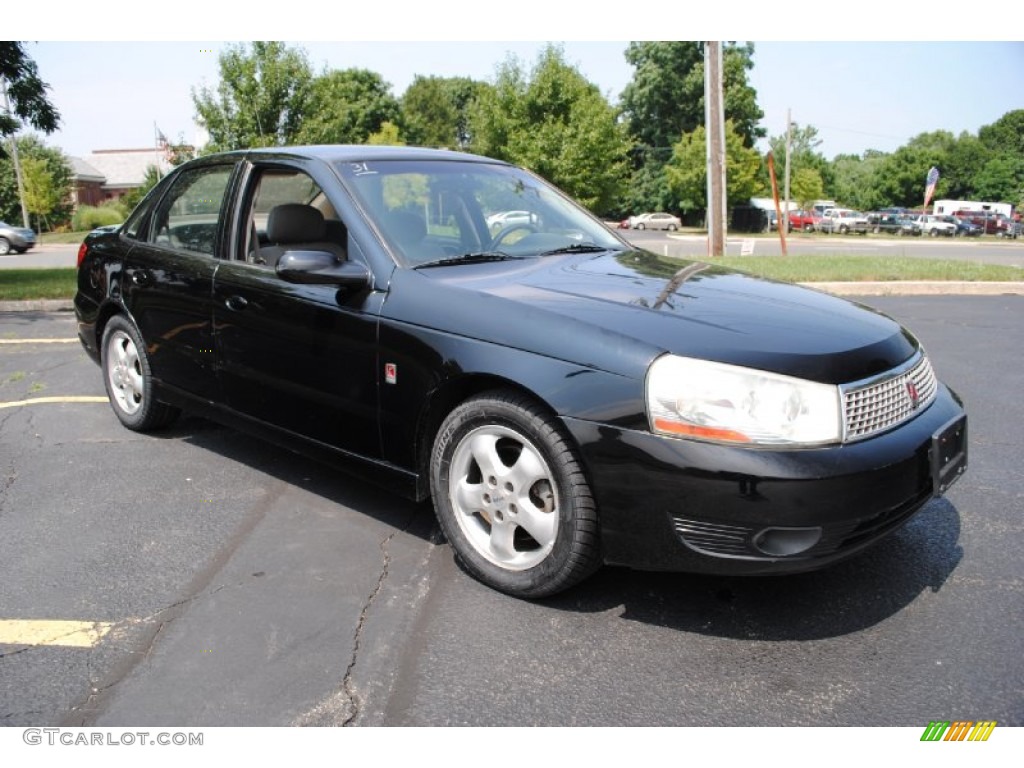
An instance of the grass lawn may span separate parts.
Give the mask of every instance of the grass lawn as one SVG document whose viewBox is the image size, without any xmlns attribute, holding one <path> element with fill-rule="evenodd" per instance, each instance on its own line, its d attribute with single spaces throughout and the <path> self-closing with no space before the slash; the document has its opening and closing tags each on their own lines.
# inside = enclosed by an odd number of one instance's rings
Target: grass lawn
<svg viewBox="0 0 1024 768">
<path fill-rule="evenodd" d="M 77 287 L 77 277 L 75 268 L 37 268 L 35 269 L 0 269 L 0 301 L 11 300 L 50 299 L 72 299 Z"/>
<path fill-rule="evenodd" d="M 54 233 L 52 232 L 40 234 L 37 239 L 38 243 L 43 244 L 80 244 L 85 238 L 89 231 L 82 231 L 80 232 Z"/>
<path fill-rule="evenodd" d="M 959 261 L 885 256 L 807 254 L 809 255 L 729 257 L 710 260 L 716 265 L 721 265 L 777 280 L 792 282 L 939 281 L 989 282 L 998 281 L 1024 281 L 1024 268 Z"/>
</svg>

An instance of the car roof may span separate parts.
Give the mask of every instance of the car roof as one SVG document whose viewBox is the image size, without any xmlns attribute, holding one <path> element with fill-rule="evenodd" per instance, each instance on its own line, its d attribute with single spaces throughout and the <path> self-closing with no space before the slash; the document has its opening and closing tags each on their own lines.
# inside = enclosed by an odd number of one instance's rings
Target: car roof
<svg viewBox="0 0 1024 768">
<path fill-rule="evenodd" d="M 442 160 L 509 165 L 502 161 L 458 151 L 417 147 L 370 145 L 308 145 L 302 146 L 264 147 L 233 151 L 203 156 L 200 160 L 218 157 L 241 157 L 267 159 L 276 157 L 313 158 L 329 162 L 355 162 L 389 160 Z"/>
</svg>

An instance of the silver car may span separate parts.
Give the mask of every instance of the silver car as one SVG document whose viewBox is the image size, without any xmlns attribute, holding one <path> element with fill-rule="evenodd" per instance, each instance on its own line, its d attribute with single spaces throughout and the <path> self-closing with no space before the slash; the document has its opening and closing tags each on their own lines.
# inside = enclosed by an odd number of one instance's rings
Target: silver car
<svg viewBox="0 0 1024 768">
<path fill-rule="evenodd" d="M 31 229 L 11 226 L 4 222 L 0 221 L 0 255 L 5 255 L 13 251 L 17 253 L 23 253 L 36 245 L 36 237 L 35 232 Z"/>
<path fill-rule="evenodd" d="M 632 228 L 641 230 L 645 229 L 664 230 L 674 231 L 679 229 L 681 225 L 681 220 L 677 217 L 668 213 L 659 212 L 655 213 L 645 213 L 633 218 L 630 224 Z"/>
</svg>

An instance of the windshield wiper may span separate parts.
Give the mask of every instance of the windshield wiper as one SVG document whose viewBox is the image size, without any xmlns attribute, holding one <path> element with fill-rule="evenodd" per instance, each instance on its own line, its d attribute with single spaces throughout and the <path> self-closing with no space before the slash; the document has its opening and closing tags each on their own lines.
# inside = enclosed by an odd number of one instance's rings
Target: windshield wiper
<svg viewBox="0 0 1024 768">
<path fill-rule="evenodd" d="M 587 253 L 608 251 L 620 249 L 601 246 L 591 243 L 576 243 L 562 247 L 542 252 L 537 255 L 543 256 L 572 253 Z"/>
<path fill-rule="evenodd" d="M 463 254 L 459 256 L 448 257 L 426 262 L 415 265 L 414 269 L 430 267 L 445 266 L 464 264 L 523 259 L 525 257 L 519 256 L 515 256 L 499 251 L 489 251 L 485 252 L 475 252 Z"/>
</svg>

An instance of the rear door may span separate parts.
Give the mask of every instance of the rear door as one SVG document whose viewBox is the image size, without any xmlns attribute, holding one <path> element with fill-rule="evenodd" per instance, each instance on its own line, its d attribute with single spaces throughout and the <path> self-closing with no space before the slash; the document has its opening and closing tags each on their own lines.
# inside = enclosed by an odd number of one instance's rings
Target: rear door
<svg viewBox="0 0 1024 768">
<path fill-rule="evenodd" d="M 163 197 L 158 201 L 126 259 L 122 284 L 123 301 L 141 333 L 147 348 L 155 379 L 161 384 L 204 399 L 216 399 L 219 390 L 214 366 L 212 325 L 213 321 L 212 287 L 213 278 L 224 250 L 224 216 L 235 170 L 235 162 L 199 166 L 179 174 Z"/>
</svg>

